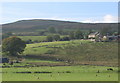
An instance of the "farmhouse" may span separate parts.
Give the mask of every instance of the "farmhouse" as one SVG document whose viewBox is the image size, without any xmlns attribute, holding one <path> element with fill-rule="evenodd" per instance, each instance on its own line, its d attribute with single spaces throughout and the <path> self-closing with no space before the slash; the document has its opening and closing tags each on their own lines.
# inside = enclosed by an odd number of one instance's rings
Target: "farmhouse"
<svg viewBox="0 0 120 83">
<path fill-rule="evenodd" d="M 95 39 L 95 37 L 100 35 L 100 33 L 99 32 L 95 32 L 88 35 L 89 40 L 90 39 Z"/>
</svg>

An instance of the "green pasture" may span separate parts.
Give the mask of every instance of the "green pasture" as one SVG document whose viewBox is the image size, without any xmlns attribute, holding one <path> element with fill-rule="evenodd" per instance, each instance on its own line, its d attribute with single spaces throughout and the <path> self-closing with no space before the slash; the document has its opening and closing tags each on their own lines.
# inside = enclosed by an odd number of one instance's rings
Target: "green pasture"
<svg viewBox="0 0 120 83">
<path fill-rule="evenodd" d="M 26 46 L 25 50 L 23 54 L 28 55 L 37 55 L 44 54 L 50 51 L 51 50 L 56 50 L 53 48 L 48 48 L 51 47 L 62 47 L 70 44 L 75 43 L 76 45 L 82 42 L 82 43 L 86 43 L 91 41 L 83 40 L 72 40 L 70 41 L 62 41 L 48 42 L 44 42 L 31 44 L 27 44 L 27 48 Z"/>
<path fill-rule="evenodd" d="M 116 46 L 119 45 L 115 42 L 92 42 L 88 40 L 72 40 L 70 41 L 62 41 L 48 42 L 44 42 L 31 44 L 27 44 L 27 46 L 22 54 L 25 59 L 25 60 L 22 61 L 22 63 L 14 63 L 14 65 L 12 66 L 8 64 L 5 64 L 10 66 L 10 68 L 2 68 L 2 80 L 5 81 L 118 81 L 118 68 L 112 66 L 117 66 L 113 63 L 117 63 L 117 57 L 118 59 L 117 51 L 118 47 Z M 51 60 L 49 58 L 46 60 L 42 59 L 45 57 L 48 57 L 59 58 L 65 60 L 65 61 L 68 60 L 72 61 L 74 63 L 70 66 L 40 66 L 42 63 L 43 64 L 61 64 L 65 63 L 66 64 L 68 62 Z M 92 61 L 95 63 L 90 63 L 89 65 L 85 65 L 87 61 L 89 62 Z M 38 66 L 40 67 L 33 66 L 35 67 L 28 66 L 25 66 L 25 65 L 40 65 Z M 34 73 L 36 72 L 51 72 L 49 73 Z M 105 66 L 89 66 L 92 65 L 102 65 L 101 64 Z M 113 69 L 113 71 L 109 70 L 106 69 L 111 68 Z M 107 65 L 102 62 L 108 62 Z M 14 67 L 16 66 L 23 66 L 25 67 Z M 31 72 L 29 73 L 20 73 L 22 72 Z M 80 65 L 82 61 L 83 65 Z M 32 56 L 32 57 L 30 56 L 31 54 Z M 99 60 L 99 64 L 98 62 Z"/>
<path fill-rule="evenodd" d="M 97 66 L 63 66 L 51 67 L 45 66 L 47 67 L 39 67 L 23 68 L 4 68 L 3 67 L 2 72 L 4 72 L 2 76 L 4 82 L 5 81 L 117 81 L 118 79 L 118 75 L 117 71 L 118 71 L 117 67 L 113 67 Z M 17 72 L 26 72 L 28 71 L 32 73 L 14 73 Z M 48 72 L 52 72 L 50 73 L 34 73 L 37 72 L 44 72 L 42 71 L 46 72 L 44 71 Z M 112 71 L 108 71 L 107 68 L 111 68 L 114 70 Z M 98 71 L 99 69 L 99 73 L 97 73 Z"/>
<path fill-rule="evenodd" d="M 79 40 L 79 43 L 71 43 L 65 46 L 56 52 L 56 54 L 58 54 L 63 58 L 67 58 L 69 55 L 69 59 L 77 60 L 78 61 L 80 60 L 85 61 L 83 60 L 92 61 L 114 61 L 118 59 L 118 43 L 116 42 L 90 42 L 84 43 L 86 42 L 80 42 Z"/>
<path fill-rule="evenodd" d="M 89 61 L 91 61 L 95 63 L 100 65 L 104 65 L 104 63 L 106 63 L 105 65 L 113 66 L 117 66 L 118 58 L 118 43 L 116 42 L 92 42 L 88 40 L 73 40 L 69 41 L 61 41 L 51 42 L 37 43 L 31 44 L 27 44 L 27 48 L 26 46 L 24 53 L 23 51 L 23 55 L 27 55 L 42 56 L 47 56 L 45 57 L 49 56 L 55 58 L 59 58 L 59 59 L 72 61 L 73 63 L 78 64 L 82 62 L 87 62 L 88 65 Z M 97 62 L 99 63 L 96 63 Z"/>
<path fill-rule="evenodd" d="M 58 63 L 60 62 L 54 61 L 42 60 L 40 60 L 36 59 L 38 60 L 34 59 L 25 59 L 24 63 L 31 62 L 42 62 L 46 63 L 44 62 L 51 63 Z"/>
<path fill-rule="evenodd" d="M 46 40 L 46 36 L 17 36 L 20 38 L 25 41 L 29 40 L 30 39 L 33 41 L 45 41 Z"/>
<path fill-rule="evenodd" d="M 38 41 L 39 42 L 46 41 L 46 37 L 48 36 L 17 36 L 20 38 L 25 41 L 29 40 L 30 39 L 33 41 Z M 62 38 L 68 35 L 61 35 L 60 37 Z M 54 34 L 50 34 L 48 35 L 52 35 Z"/>
</svg>

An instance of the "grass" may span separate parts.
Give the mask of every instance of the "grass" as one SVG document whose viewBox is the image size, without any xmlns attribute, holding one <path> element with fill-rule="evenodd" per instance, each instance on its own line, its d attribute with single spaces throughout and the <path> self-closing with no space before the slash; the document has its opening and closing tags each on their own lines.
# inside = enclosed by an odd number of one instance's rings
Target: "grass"
<svg viewBox="0 0 120 83">
<path fill-rule="evenodd" d="M 70 44 L 73 42 L 77 43 L 81 42 L 85 42 L 83 43 L 88 42 L 90 41 L 79 40 L 75 40 L 73 41 L 59 41 L 51 42 L 37 43 L 31 44 L 27 44 L 27 46 L 23 54 L 30 55 L 28 54 L 38 55 L 46 53 L 48 50 L 52 50 L 52 48 L 46 48 L 48 47 L 52 47 L 57 46 L 57 47 L 61 46 L 59 47 L 63 46 L 62 47 L 65 45 Z"/>
<path fill-rule="evenodd" d="M 37 56 L 36 60 L 38 58 L 42 59 L 44 57 L 48 57 L 48 60 L 51 60 L 50 58 L 54 58 L 52 60 L 61 59 L 65 61 L 70 61 L 74 64 L 90 64 L 95 65 L 93 64 L 100 65 L 117 66 L 118 58 L 118 43 L 116 42 L 92 42 L 88 40 L 73 40 L 69 41 L 61 41 L 51 42 L 39 43 L 31 44 L 27 44 L 27 47 L 26 47 L 24 52 L 22 53 L 25 55 L 33 55 L 35 57 Z M 33 58 L 32 56 L 31 58 Z M 38 57 L 39 56 L 41 57 Z"/>
<path fill-rule="evenodd" d="M 31 59 L 27 59 L 23 62 L 41 62 L 54 63 L 59 63 L 55 61 L 42 60 Z"/>
<path fill-rule="evenodd" d="M 8 73 L 3 73 L 3 81 L 116 81 L 118 80 L 117 76 L 118 77 L 117 71 L 117 67 L 113 67 L 97 66 L 62 66 L 54 67 L 50 67 L 46 66 L 48 67 L 37 67 L 33 68 L 35 67 L 27 68 L 3 68 L 2 72 L 6 72 Z M 51 73 L 33 73 L 37 71 L 42 72 L 42 71 L 53 72 Z M 25 71 L 29 71 L 32 73 L 12 73 L 15 72 L 23 72 Z M 112 68 L 115 70 L 113 71 L 108 71 L 107 68 Z M 99 69 L 100 73 L 96 73 Z M 38 78 L 39 76 L 39 80 Z"/>
<path fill-rule="evenodd" d="M 2 73 L 3 71 L 2 78 L 3 76 L 3 81 L 118 81 L 118 68 L 112 66 L 116 66 L 118 60 L 116 59 L 118 58 L 117 51 L 118 47 L 116 42 L 93 42 L 86 40 L 72 40 L 70 41 L 64 41 L 48 42 L 40 43 L 28 44 L 23 53 L 25 59 L 26 60 L 21 63 L 15 63 L 12 67 L 8 68 L 2 68 Z M 56 64 L 59 65 L 66 65 L 71 63 L 65 61 L 71 60 L 69 61 L 72 62 L 71 66 L 55 66 Z M 36 65 L 38 66 L 30 67 L 32 66 L 26 67 L 26 65 Z M 34 73 L 36 72 L 52 72 L 50 73 Z M 113 71 L 109 71 L 106 69 L 111 68 L 113 69 Z M 61 59 L 64 61 L 54 61 L 57 59 Z M 105 65 L 103 66 L 91 66 L 93 65 Z M 30 73 L 20 73 L 21 72 L 32 72 Z M 24 66 L 22 67 L 13 67 L 15 66 Z M 46 66 L 40 66 L 42 65 L 48 65 Z M 99 71 L 101 73 L 96 73 Z M 15 73 L 15 72 L 19 72 L 19 73 Z M 8 64 L 7 64 L 5 65 L 10 65 Z"/>
<path fill-rule="evenodd" d="M 65 57 L 69 56 L 70 58 L 70 55 L 72 59 L 73 57 L 79 60 L 81 57 L 83 60 L 87 59 L 85 60 L 90 60 L 95 61 L 102 60 L 106 61 L 104 60 L 110 60 L 117 59 L 118 57 L 118 46 L 116 45 L 119 45 L 115 42 L 87 42 L 89 43 L 70 44 L 71 45 L 63 46 L 65 47 L 61 49 L 58 54 L 62 53 L 60 54 L 64 56 L 64 57 L 67 56 Z"/>
<path fill-rule="evenodd" d="M 29 40 L 30 39 L 33 41 L 46 41 L 46 36 L 17 36 L 20 38 L 25 41 Z"/>
<path fill-rule="evenodd" d="M 25 41 L 29 40 L 30 38 L 34 43 L 34 41 L 43 42 L 41 41 L 46 41 L 47 36 L 17 36 L 20 38 Z M 63 38 L 64 36 L 68 36 L 66 35 L 62 35 L 59 37 Z M 53 35 L 52 33 L 51 35 Z M 49 35 L 50 35 L 50 34 L 49 33 Z"/>
</svg>

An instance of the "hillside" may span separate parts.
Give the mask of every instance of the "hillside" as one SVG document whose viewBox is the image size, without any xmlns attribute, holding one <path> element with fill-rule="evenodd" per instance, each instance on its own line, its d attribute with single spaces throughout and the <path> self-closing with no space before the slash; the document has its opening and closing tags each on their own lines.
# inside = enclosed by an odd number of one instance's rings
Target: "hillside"
<svg viewBox="0 0 120 83">
<path fill-rule="evenodd" d="M 45 20 L 39 19 L 36 19 L 32 20 L 21 20 L 16 22 L 5 24 L 2 25 L 3 32 L 9 32 L 7 31 L 18 32 L 23 32 L 21 31 L 27 32 L 36 31 L 40 29 L 45 29 L 49 27 L 54 27 L 59 29 L 63 28 L 61 29 L 72 29 L 79 28 L 83 30 L 93 29 L 96 30 L 100 30 L 102 28 L 108 28 L 108 27 L 113 30 L 117 30 L 117 23 L 86 23 L 74 22 L 66 21 L 52 20 Z"/>
<path fill-rule="evenodd" d="M 64 62 L 67 61 L 69 63 L 76 64 L 80 64 L 97 65 L 113 66 L 117 66 L 118 58 L 118 44 L 115 42 L 92 42 L 88 40 L 73 40 L 71 41 L 61 41 L 53 42 L 39 43 L 31 44 L 27 44 L 27 46 L 24 52 L 23 51 L 23 55 L 27 55 L 24 57 L 31 59 L 29 58 L 34 59 L 49 60 L 56 61 L 56 60 Z"/>
</svg>

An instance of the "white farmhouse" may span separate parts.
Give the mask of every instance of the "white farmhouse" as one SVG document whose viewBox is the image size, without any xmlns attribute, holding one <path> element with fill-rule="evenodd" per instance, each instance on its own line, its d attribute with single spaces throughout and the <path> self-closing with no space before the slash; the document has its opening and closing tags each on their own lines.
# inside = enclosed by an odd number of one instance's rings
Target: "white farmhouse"
<svg viewBox="0 0 120 83">
<path fill-rule="evenodd" d="M 100 33 L 99 32 L 95 32 L 88 35 L 89 40 L 90 39 L 93 38 L 94 40 L 95 37 L 100 35 Z"/>
</svg>

